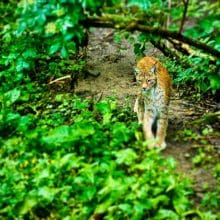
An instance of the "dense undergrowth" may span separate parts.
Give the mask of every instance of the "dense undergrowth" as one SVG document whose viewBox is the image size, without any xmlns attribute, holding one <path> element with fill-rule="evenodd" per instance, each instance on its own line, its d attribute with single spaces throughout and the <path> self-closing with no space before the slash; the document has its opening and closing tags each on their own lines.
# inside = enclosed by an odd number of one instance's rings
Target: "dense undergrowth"
<svg viewBox="0 0 220 220">
<path fill-rule="evenodd" d="M 174 159 L 162 157 L 158 150 L 148 150 L 146 142 L 143 141 L 140 129 L 132 112 L 128 107 L 118 107 L 116 101 L 111 98 L 97 102 L 90 99 L 82 100 L 72 94 L 54 94 L 44 88 L 45 83 L 54 78 L 62 75 L 83 69 L 84 61 L 75 61 L 71 64 L 63 60 L 77 56 L 80 46 L 86 46 L 86 32 L 83 25 L 88 15 L 100 14 L 104 8 L 109 12 L 121 11 L 120 1 L 88 1 L 84 0 L 76 1 L 51 1 L 47 5 L 46 1 L 18 1 L 0 2 L 1 21 L 0 46 L 1 57 L 0 62 L 0 173 L 0 219 L 138 219 L 216 219 L 220 218 L 217 208 L 220 188 L 215 192 L 209 192 L 202 202 L 204 212 L 200 210 L 200 204 L 193 204 L 194 194 L 189 180 L 180 173 L 176 172 Z M 208 70 L 209 62 L 202 59 L 197 61 L 195 68 L 184 70 L 173 62 L 168 64 L 177 72 L 176 81 L 188 82 L 200 90 L 216 92 L 219 88 L 219 77 L 214 74 L 220 62 L 216 61 L 216 67 L 212 66 Z M 155 5 L 151 1 L 141 9 L 143 1 L 138 1 L 140 9 L 138 16 L 150 11 L 155 11 L 152 16 L 158 26 L 157 16 L 164 6 L 163 1 L 156 1 Z M 214 30 L 220 25 L 216 19 L 214 28 L 206 32 L 204 36 L 200 36 L 201 30 L 195 29 L 195 38 L 211 36 L 206 41 L 215 48 L 219 49 L 219 38 Z M 140 35 L 138 42 L 133 42 L 135 48 L 139 51 L 145 49 L 145 42 L 151 39 L 158 39 L 153 36 Z M 176 11 L 175 7 L 169 10 L 175 15 L 174 22 L 181 20 Z M 220 178 L 220 169 L 218 164 L 215 169 L 216 179 Z M 192 2 L 191 14 L 195 11 L 196 1 Z M 127 7 L 125 13 L 131 13 L 132 8 Z M 217 10 L 217 4 L 213 4 L 213 11 Z M 206 21 L 202 30 L 209 27 Z M 209 203 L 210 198 L 214 199 L 213 205 Z M 210 8 L 207 4 L 204 14 Z M 201 65 L 205 66 L 200 75 Z M 150 19 L 148 25 L 155 23 Z M 192 72 L 196 72 L 192 80 Z M 193 57 L 190 62 L 194 63 Z M 129 1 L 131 5 L 135 2 Z"/>
<path fill-rule="evenodd" d="M 82 100 L 70 94 L 59 94 L 55 95 L 43 93 L 33 93 L 24 101 L 24 95 L 18 88 L 1 95 L 1 102 L 2 106 L 0 115 L 1 119 L 0 129 L 1 136 L 0 140 L 1 144 L 0 157 L 1 168 L 0 175 L 1 179 L 0 194 L 0 217 L 6 219 L 34 219 L 38 218 L 61 219 L 88 219 L 92 216 L 95 220 L 100 218 L 109 219 L 183 219 L 187 218 L 194 219 L 215 219 L 215 215 L 208 212 L 204 213 L 194 208 L 191 199 L 193 192 L 187 179 L 176 172 L 174 158 L 163 158 L 158 150 L 148 150 L 146 144 L 142 141 L 140 129 L 129 108 L 118 108 L 115 100 L 111 98 L 95 103 L 89 99 Z"/>
</svg>

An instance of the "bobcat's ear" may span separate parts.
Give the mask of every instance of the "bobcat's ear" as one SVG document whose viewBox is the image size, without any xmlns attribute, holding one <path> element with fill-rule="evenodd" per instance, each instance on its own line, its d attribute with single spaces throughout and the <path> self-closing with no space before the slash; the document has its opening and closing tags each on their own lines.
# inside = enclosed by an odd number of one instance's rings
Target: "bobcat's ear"
<svg viewBox="0 0 220 220">
<path fill-rule="evenodd" d="M 140 70 L 136 67 L 134 67 L 134 72 L 135 76 L 139 74 L 140 72 Z"/>
<path fill-rule="evenodd" d="M 155 65 L 149 70 L 154 74 L 156 74 L 157 70 Z"/>
</svg>

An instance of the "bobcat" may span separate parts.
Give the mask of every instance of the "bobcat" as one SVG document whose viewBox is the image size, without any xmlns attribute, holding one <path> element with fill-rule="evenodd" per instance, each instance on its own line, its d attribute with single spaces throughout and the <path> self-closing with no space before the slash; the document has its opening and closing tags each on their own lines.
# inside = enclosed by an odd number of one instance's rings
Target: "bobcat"
<svg viewBox="0 0 220 220">
<path fill-rule="evenodd" d="M 143 124 L 143 130 L 145 139 L 150 139 L 155 140 L 148 146 L 153 147 L 160 147 L 165 148 L 166 144 L 165 139 L 168 122 L 168 109 L 171 91 L 171 80 L 167 70 L 163 66 L 156 58 L 152 57 L 144 57 L 137 63 L 137 67 L 135 68 L 136 78 L 137 81 L 141 86 L 139 94 L 137 96 L 134 107 L 134 112 L 136 112 L 138 116 L 139 123 Z"/>
</svg>

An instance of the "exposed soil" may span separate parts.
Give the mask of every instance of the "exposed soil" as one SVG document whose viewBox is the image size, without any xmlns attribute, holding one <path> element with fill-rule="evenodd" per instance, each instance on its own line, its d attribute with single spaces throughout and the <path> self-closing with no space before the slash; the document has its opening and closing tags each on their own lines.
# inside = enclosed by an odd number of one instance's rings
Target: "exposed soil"
<svg viewBox="0 0 220 220">
<path fill-rule="evenodd" d="M 123 40 L 120 44 L 113 42 L 113 34 L 111 29 L 95 29 L 90 36 L 89 45 L 87 49 L 87 55 L 88 69 L 100 74 L 96 77 L 90 75 L 85 78 L 80 79 L 75 91 L 77 95 L 98 97 L 97 99 L 108 96 L 113 96 L 118 98 L 121 105 L 129 105 L 133 106 L 135 94 L 137 93 L 137 87 L 134 82 L 133 67 L 136 62 L 132 45 L 128 42 Z M 213 189 L 217 184 L 216 180 L 213 178 L 211 166 L 206 166 L 195 167 L 192 162 L 192 158 L 196 155 L 195 142 L 186 141 L 177 141 L 175 137 L 179 130 L 184 130 L 193 119 L 197 118 L 214 107 L 216 108 L 215 104 L 208 103 L 206 104 L 198 102 L 194 103 L 187 97 L 182 96 L 182 90 L 174 89 L 170 106 L 170 112 L 167 142 L 167 148 L 162 153 L 166 156 L 172 156 L 178 161 L 177 170 L 180 172 L 192 178 L 197 199 L 199 199 L 203 196 L 204 192 L 203 186 L 207 183 L 209 188 Z M 157 49 L 152 48 L 145 52 L 149 55 L 157 57 L 162 55 Z M 220 140 L 216 139 L 214 144 L 217 149 L 220 145 Z"/>
</svg>

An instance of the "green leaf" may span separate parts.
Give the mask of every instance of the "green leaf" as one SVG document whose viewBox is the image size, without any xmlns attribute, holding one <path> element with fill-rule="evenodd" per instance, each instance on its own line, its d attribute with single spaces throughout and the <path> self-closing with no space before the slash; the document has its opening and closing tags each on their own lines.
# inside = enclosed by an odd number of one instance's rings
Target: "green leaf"
<svg viewBox="0 0 220 220">
<path fill-rule="evenodd" d="M 150 9 L 151 5 L 152 5 L 151 1 L 147 0 L 129 0 L 128 3 L 128 7 L 135 6 L 139 6 L 140 8 L 141 9 L 145 11 L 148 11 L 146 10 Z"/>
<path fill-rule="evenodd" d="M 170 157 L 166 159 L 168 160 L 167 161 L 169 165 L 172 169 L 175 169 L 176 167 L 176 160 L 174 158 Z"/>
<path fill-rule="evenodd" d="M 155 209 L 158 207 L 160 206 L 158 205 L 162 205 L 164 206 L 168 205 L 168 204 L 170 200 L 169 200 L 168 196 L 164 195 L 160 195 L 156 197 L 155 197 L 149 200 L 152 202 L 150 202 Z"/>
<path fill-rule="evenodd" d="M 61 56 L 66 59 L 67 57 L 68 59 L 68 53 L 67 49 L 63 46 L 61 50 Z"/>
<path fill-rule="evenodd" d="M 53 55 L 55 53 L 60 49 L 61 45 L 61 44 L 59 41 L 58 43 L 51 45 L 49 49 L 49 55 Z"/>
<path fill-rule="evenodd" d="M 128 149 L 124 149 L 117 152 L 116 153 L 115 155 L 117 159 L 116 160 L 117 163 L 119 164 L 123 164 L 130 165 L 137 159 L 137 155 L 135 151 L 133 149 L 129 148 Z"/>
<path fill-rule="evenodd" d="M 44 169 L 37 173 L 35 177 L 36 184 L 37 183 L 39 183 L 42 179 L 46 178 L 46 179 L 50 177 L 51 174 L 48 168 L 46 169 Z"/>
<path fill-rule="evenodd" d="M 15 33 L 18 37 L 19 36 L 24 32 L 27 27 L 27 23 L 25 21 L 21 21 L 20 23 L 19 21 L 19 24 Z"/>
<path fill-rule="evenodd" d="M 112 113 L 111 104 L 105 101 L 104 101 L 97 103 L 95 107 L 96 107 L 96 108 L 103 116 L 103 123 L 106 124 L 110 123 L 110 121 L 112 117 Z"/>
<path fill-rule="evenodd" d="M 114 38 L 115 39 L 113 39 L 115 43 L 119 43 L 118 44 L 122 42 L 122 36 L 119 34 L 116 35 L 115 33 Z"/>
<path fill-rule="evenodd" d="M 124 213 L 128 213 L 131 214 L 133 212 L 132 207 L 133 209 L 132 205 L 131 205 L 127 203 L 122 203 L 124 204 L 120 204 L 118 205 L 119 209 L 121 209 Z"/>
<path fill-rule="evenodd" d="M 52 202 L 56 194 L 57 193 L 61 190 L 59 189 L 58 189 L 46 186 L 42 186 L 44 187 L 39 188 L 37 192 L 39 199 L 50 203 L 51 202 Z"/>
<path fill-rule="evenodd" d="M 213 25 L 213 21 L 209 18 L 205 19 L 203 19 L 200 23 L 200 27 L 202 27 L 206 33 L 211 33 L 213 30 L 214 29 Z"/>
<path fill-rule="evenodd" d="M 102 114 L 103 114 L 103 115 L 107 113 L 111 113 L 111 107 L 109 103 L 105 101 L 104 101 L 97 103 L 95 106 L 98 111 Z"/>
<path fill-rule="evenodd" d="M 38 201 L 38 199 L 36 198 L 27 197 L 24 202 L 20 208 L 19 213 L 20 215 L 24 215 L 30 211 L 31 211 L 32 208 L 37 205 Z"/>
<path fill-rule="evenodd" d="M 23 54 L 22 54 L 25 59 L 30 58 L 36 58 L 37 56 L 36 50 L 32 48 L 27 49 L 24 53 L 23 51 Z"/>
<path fill-rule="evenodd" d="M 39 26 L 43 26 L 46 21 L 46 15 L 42 12 L 43 13 L 39 13 L 39 15 L 37 17 L 37 21 L 39 24 Z"/>
<path fill-rule="evenodd" d="M 137 38 L 139 42 L 144 43 L 147 41 L 151 40 L 150 39 L 149 35 L 148 35 L 144 33 L 140 33 L 138 36 L 138 38 Z"/>
<path fill-rule="evenodd" d="M 21 71 L 26 70 L 24 69 L 29 69 L 30 67 L 30 65 L 26 60 L 22 59 L 18 59 L 16 63 L 16 71 L 20 72 Z"/>
<path fill-rule="evenodd" d="M 19 131 L 23 131 L 23 132 L 27 130 L 32 123 L 32 119 L 31 116 L 27 115 L 25 116 L 20 117 L 18 124 L 18 129 Z"/>
<path fill-rule="evenodd" d="M 168 219 L 173 220 L 177 220 L 181 219 L 179 217 L 174 211 L 165 209 L 160 209 L 155 217 L 155 219 L 162 219 L 160 220 L 165 219 L 165 220 Z"/>
<path fill-rule="evenodd" d="M 125 142 L 129 141 L 130 135 L 129 129 L 125 124 L 120 122 L 116 122 L 112 127 L 112 135 L 111 146 L 118 146 L 124 143 Z"/>
<path fill-rule="evenodd" d="M 69 126 L 63 125 L 65 126 L 60 126 L 51 131 L 48 135 L 42 138 L 42 141 L 47 144 L 53 144 L 60 145 L 62 143 L 68 142 L 72 140 L 73 139 L 71 133 L 71 128 Z"/>
<path fill-rule="evenodd" d="M 58 164 L 59 164 L 60 167 L 67 166 L 68 166 L 68 169 L 77 168 L 80 166 L 81 157 L 74 155 L 76 154 L 70 153 L 68 154 L 67 154 L 60 159 Z"/>
<path fill-rule="evenodd" d="M 94 213 L 96 214 L 105 213 L 112 204 L 113 202 L 110 198 L 108 199 L 107 199 L 103 202 L 102 203 L 97 205 Z"/>
<path fill-rule="evenodd" d="M 141 219 L 141 218 L 144 214 L 144 210 L 146 210 L 146 205 L 143 203 L 136 200 L 135 202 L 134 200 L 134 205 L 133 210 L 134 212 L 132 220 L 133 219 Z"/>
<path fill-rule="evenodd" d="M 171 176 L 167 176 L 166 181 L 167 186 L 168 184 L 168 189 L 167 187 L 166 192 L 168 192 L 172 190 L 176 187 L 176 183 L 177 184 L 175 179 L 174 176 L 170 175 Z M 162 178 L 165 179 L 165 177 Z"/>
<path fill-rule="evenodd" d="M 10 106 L 18 100 L 21 94 L 21 91 L 15 88 L 15 89 L 9 91 L 3 95 L 3 98 L 6 102 L 6 106 L 8 107 Z"/>
<path fill-rule="evenodd" d="M 178 196 L 180 197 L 174 198 L 173 202 L 175 210 L 179 215 L 183 215 L 184 211 L 185 213 L 188 207 L 189 203 L 189 202 L 187 198 L 183 193 L 182 195 Z"/>
</svg>

